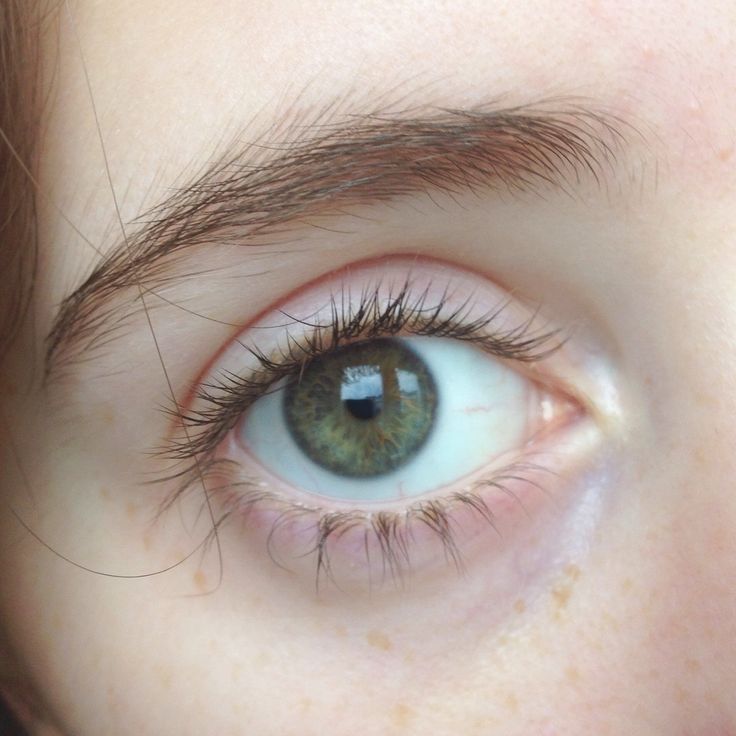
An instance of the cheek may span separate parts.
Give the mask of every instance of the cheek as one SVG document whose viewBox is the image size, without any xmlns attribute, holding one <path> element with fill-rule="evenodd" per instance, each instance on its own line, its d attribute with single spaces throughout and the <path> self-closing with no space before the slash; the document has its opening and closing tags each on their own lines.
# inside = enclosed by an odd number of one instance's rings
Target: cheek
<svg viewBox="0 0 736 736">
<path fill-rule="evenodd" d="M 703 669 L 704 686 L 712 692 L 735 692 L 736 674 L 733 667 L 733 643 L 736 639 L 736 590 L 732 582 L 736 579 L 736 502 L 732 490 L 733 471 L 714 463 L 712 468 L 695 468 L 687 488 L 683 492 L 684 500 L 673 519 L 669 532 L 672 551 L 669 566 L 668 595 L 663 597 L 662 607 L 671 639 L 691 643 L 682 653 L 687 655 L 687 664 L 698 663 Z M 688 670 L 692 674 L 697 668 L 689 665 Z M 693 678 L 695 684 L 700 678 Z"/>
<path fill-rule="evenodd" d="M 628 552 L 631 569 L 620 573 L 622 615 L 618 624 L 633 633 L 628 672 L 633 676 L 638 672 L 648 697 L 655 692 L 661 693 L 660 705 L 666 703 L 674 724 L 682 723 L 683 714 L 689 714 L 689 733 L 721 733 L 712 725 L 729 712 L 733 720 L 733 702 L 728 694 L 736 690 L 736 674 L 733 667 L 733 643 L 736 639 L 736 594 L 732 582 L 736 577 L 736 540 L 732 532 L 736 524 L 736 502 L 731 492 L 733 469 L 727 467 L 729 454 L 715 441 L 706 449 L 697 446 L 672 452 L 663 464 L 672 463 L 679 469 L 679 477 L 670 482 L 664 469 L 663 493 L 654 480 L 644 489 L 652 492 L 652 500 L 643 502 L 647 520 Z M 678 465 L 674 457 L 685 456 L 686 460 Z"/>
</svg>

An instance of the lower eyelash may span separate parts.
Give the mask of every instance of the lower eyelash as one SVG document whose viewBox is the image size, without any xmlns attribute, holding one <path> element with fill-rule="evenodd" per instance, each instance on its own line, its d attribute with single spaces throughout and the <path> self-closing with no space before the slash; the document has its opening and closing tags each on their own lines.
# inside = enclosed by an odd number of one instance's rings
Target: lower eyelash
<svg viewBox="0 0 736 736">
<path fill-rule="evenodd" d="M 520 491 L 524 486 L 548 495 L 537 477 L 554 474 L 553 470 L 523 458 L 497 469 L 487 477 L 475 479 L 463 490 L 453 492 L 444 497 L 415 502 L 401 511 L 357 509 L 340 511 L 289 501 L 256 479 L 226 480 L 207 487 L 206 491 L 211 498 L 216 498 L 223 513 L 211 534 L 213 540 L 225 522 L 237 520 L 257 530 L 265 539 L 265 548 L 271 560 L 280 568 L 291 570 L 280 551 L 280 535 L 285 535 L 284 547 L 292 547 L 291 560 L 312 558 L 315 586 L 318 592 L 326 581 L 340 588 L 341 581 L 335 571 L 336 565 L 367 570 L 370 585 L 391 582 L 399 585 L 414 563 L 412 551 L 421 532 L 439 544 L 446 563 L 462 573 L 464 564 L 459 535 L 468 534 L 468 518 L 461 524 L 457 517 L 464 513 L 502 537 L 496 521 L 503 515 L 503 505 L 515 506 L 528 516 Z M 231 460 L 216 460 L 204 469 L 205 479 L 232 476 L 240 472 L 239 464 Z M 192 468 L 177 495 L 198 487 L 201 475 Z M 492 494 L 501 494 L 506 503 L 491 499 Z M 372 574 L 376 569 L 380 575 L 377 581 Z"/>
</svg>

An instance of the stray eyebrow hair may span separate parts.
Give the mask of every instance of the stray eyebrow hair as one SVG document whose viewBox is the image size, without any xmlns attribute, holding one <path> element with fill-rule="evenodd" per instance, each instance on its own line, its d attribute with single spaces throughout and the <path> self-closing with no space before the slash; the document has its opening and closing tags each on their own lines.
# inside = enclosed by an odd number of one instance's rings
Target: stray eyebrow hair
<svg viewBox="0 0 736 736">
<path fill-rule="evenodd" d="M 511 193 L 536 192 L 546 187 L 567 191 L 586 177 L 600 185 L 613 170 L 632 126 L 621 119 L 579 104 L 560 105 L 543 104 L 516 107 L 430 108 L 424 113 L 383 113 L 346 115 L 335 123 L 335 104 L 329 107 L 311 124 L 300 123 L 298 115 L 278 127 L 286 131 L 285 142 L 238 144 L 212 162 L 188 185 L 179 189 L 132 223 L 132 228 L 73 293 L 64 299 L 46 341 L 46 377 L 60 363 L 90 358 L 90 351 L 108 343 L 119 321 L 114 298 L 139 283 L 144 293 L 163 281 L 174 257 L 195 246 L 223 242 L 247 245 L 312 216 L 343 212 L 352 205 L 380 203 L 417 192 L 506 191 Z"/>
</svg>

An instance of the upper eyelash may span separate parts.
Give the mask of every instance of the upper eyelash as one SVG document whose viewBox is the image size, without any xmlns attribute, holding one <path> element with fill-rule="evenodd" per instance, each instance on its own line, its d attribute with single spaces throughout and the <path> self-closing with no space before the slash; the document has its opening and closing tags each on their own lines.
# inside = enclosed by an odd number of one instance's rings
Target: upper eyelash
<svg viewBox="0 0 736 736">
<path fill-rule="evenodd" d="M 310 329 L 299 341 L 289 337 L 285 348 L 269 355 L 241 343 L 258 365 L 245 376 L 227 372 L 216 382 L 203 385 L 194 396 L 207 406 L 189 411 L 170 411 L 186 430 L 184 438 L 172 438 L 159 454 L 173 461 L 193 461 L 159 481 L 177 481 L 177 488 L 160 504 L 158 517 L 183 495 L 225 464 L 239 463 L 215 457 L 218 445 L 254 402 L 282 380 L 297 377 L 309 361 L 352 342 L 406 333 L 421 336 L 443 337 L 471 342 L 494 357 L 526 363 L 542 360 L 560 348 L 566 339 L 559 329 L 545 331 L 534 328 L 536 313 L 514 328 L 501 329 L 495 325 L 508 302 L 477 318 L 468 318 L 474 307 L 471 296 L 448 311 L 448 288 L 430 305 L 429 286 L 414 297 L 409 276 L 395 295 L 381 296 L 381 284 L 361 294 L 356 307 L 344 289 L 330 298 L 330 316 L 325 323 L 313 323 L 282 312 L 292 325 L 304 325 Z M 511 478 L 540 487 L 524 474 L 551 470 L 521 458 L 467 488 L 444 497 L 415 502 L 402 511 L 333 510 L 297 503 L 247 480 L 203 490 L 223 496 L 223 513 L 214 526 L 208 539 L 214 539 L 223 523 L 237 511 L 241 517 L 264 502 L 281 511 L 268 536 L 267 551 L 276 564 L 280 564 L 269 545 L 281 524 L 300 515 L 314 519 L 314 543 L 305 554 L 314 553 L 317 589 L 322 576 L 333 580 L 328 543 L 361 524 L 367 544 L 375 540 L 380 551 L 384 574 L 400 581 L 409 564 L 410 523 L 417 522 L 431 529 L 442 543 L 447 561 L 460 570 L 464 567 L 452 524 L 451 510 L 460 505 L 472 509 L 495 529 L 493 515 L 478 490 L 489 485 L 514 496 L 504 483 Z M 227 490 L 238 490 L 228 501 Z"/>
<path fill-rule="evenodd" d="M 352 342 L 393 336 L 403 333 L 419 336 L 444 337 L 473 343 L 492 356 L 529 364 L 544 359 L 565 343 L 559 329 L 544 331 L 532 329 L 536 313 L 516 327 L 502 330 L 491 328 L 506 307 L 507 302 L 480 317 L 468 319 L 474 305 L 470 296 L 447 314 L 447 288 L 433 305 L 428 305 L 429 286 L 416 297 L 411 296 L 411 279 L 407 278 L 396 294 L 382 297 L 380 283 L 369 292 L 363 292 L 356 308 L 343 288 L 338 298 L 334 293 L 330 299 L 330 318 L 326 323 L 316 324 L 282 313 L 294 324 L 303 324 L 312 330 L 298 341 L 289 336 L 286 347 L 269 356 L 255 348 L 239 343 L 256 361 L 257 367 L 244 376 L 224 371 L 218 381 L 200 386 L 195 398 L 207 406 L 189 411 L 170 410 L 177 422 L 189 430 L 184 438 L 173 437 L 160 453 L 172 460 L 187 460 L 211 454 L 248 408 L 272 387 L 285 379 L 297 379 L 307 362 Z"/>
</svg>

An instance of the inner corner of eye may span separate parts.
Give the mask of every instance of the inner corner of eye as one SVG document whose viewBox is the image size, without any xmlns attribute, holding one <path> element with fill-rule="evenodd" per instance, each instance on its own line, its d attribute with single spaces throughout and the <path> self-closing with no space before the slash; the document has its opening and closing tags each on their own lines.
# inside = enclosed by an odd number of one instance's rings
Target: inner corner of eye
<svg viewBox="0 0 736 736">
<path fill-rule="evenodd" d="M 577 396 L 562 389 L 540 387 L 535 398 L 540 427 L 541 431 L 551 431 L 586 416 L 589 412 L 586 406 Z"/>
</svg>

